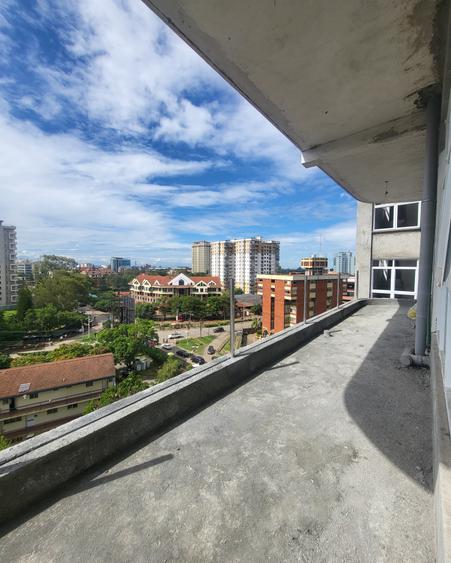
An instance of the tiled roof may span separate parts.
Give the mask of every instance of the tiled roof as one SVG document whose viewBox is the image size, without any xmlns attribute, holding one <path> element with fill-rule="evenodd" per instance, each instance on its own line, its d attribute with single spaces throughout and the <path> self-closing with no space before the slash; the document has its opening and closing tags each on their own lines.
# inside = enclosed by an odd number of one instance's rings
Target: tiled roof
<svg viewBox="0 0 451 563">
<path fill-rule="evenodd" d="M 115 372 L 114 358 L 111 353 L 97 355 L 26 366 L 0 370 L 0 398 L 4 398 L 27 394 L 34 392 L 61 387 L 114 376 Z"/>
<path fill-rule="evenodd" d="M 162 286 L 167 286 L 171 287 L 170 282 L 178 276 L 154 276 L 143 273 L 140 274 L 135 277 L 141 284 L 146 280 L 153 285 L 154 285 L 157 280 L 161 287 Z M 209 282 L 213 282 L 219 287 L 222 285 L 219 277 L 215 276 L 185 276 L 196 284 L 203 280 L 207 285 Z"/>
</svg>

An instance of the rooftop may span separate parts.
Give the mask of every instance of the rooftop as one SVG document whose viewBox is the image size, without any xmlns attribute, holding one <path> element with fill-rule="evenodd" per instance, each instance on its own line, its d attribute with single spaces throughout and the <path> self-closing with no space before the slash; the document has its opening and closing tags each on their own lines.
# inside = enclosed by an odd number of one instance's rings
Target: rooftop
<svg viewBox="0 0 451 563">
<path fill-rule="evenodd" d="M 428 371 L 400 367 L 400 352 L 412 339 L 412 327 L 406 315 L 408 304 L 380 301 L 367 306 L 227 394 L 157 436 L 148 437 L 129 450 L 79 477 L 9 526 L 0 543 L 4 557 L 7 561 L 278 561 L 430 561 L 433 550 L 431 475 L 431 419 Z"/>
<path fill-rule="evenodd" d="M 113 353 L 101 354 L 71 359 L 0 370 L 0 398 L 12 397 L 38 391 L 71 385 L 83 382 L 114 376 L 115 369 Z"/>
</svg>

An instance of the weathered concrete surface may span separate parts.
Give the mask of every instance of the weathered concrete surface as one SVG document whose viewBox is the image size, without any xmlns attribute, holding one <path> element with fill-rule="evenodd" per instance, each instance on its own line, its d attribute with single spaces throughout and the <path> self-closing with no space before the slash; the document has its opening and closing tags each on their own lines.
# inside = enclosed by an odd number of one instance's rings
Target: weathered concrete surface
<svg viewBox="0 0 451 563">
<path fill-rule="evenodd" d="M 7 530 L 0 542 L 2 560 L 35 562 L 138 561 L 283 561 L 356 562 L 393 561 L 433 562 L 432 496 L 430 491 L 431 441 L 430 392 L 424 371 L 399 367 L 399 354 L 412 338 L 411 326 L 396 304 L 369 305 L 242 386 L 159 437 L 84 476 Z"/>
</svg>

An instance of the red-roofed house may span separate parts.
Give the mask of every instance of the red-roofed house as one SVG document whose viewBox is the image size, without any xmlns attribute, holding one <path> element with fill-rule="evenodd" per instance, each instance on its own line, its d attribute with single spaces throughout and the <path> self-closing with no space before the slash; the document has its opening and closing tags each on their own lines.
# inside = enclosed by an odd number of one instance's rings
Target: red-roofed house
<svg viewBox="0 0 451 563">
<path fill-rule="evenodd" d="M 89 401 L 98 397 L 107 388 L 115 385 L 115 368 L 113 354 L 103 354 L 0 370 L 0 433 L 13 441 L 19 441 L 64 423 L 81 415 Z"/>
<path fill-rule="evenodd" d="M 137 303 L 156 303 L 163 297 L 183 296 L 188 295 L 202 298 L 206 298 L 212 295 L 218 295 L 222 292 L 223 288 L 219 277 L 213 276 L 188 276 L 182 273 L 174 277 L 168 276 L 153 276 L 144 273 L 140 274 L 130 282 L 130 293 Z"/>
</svg>

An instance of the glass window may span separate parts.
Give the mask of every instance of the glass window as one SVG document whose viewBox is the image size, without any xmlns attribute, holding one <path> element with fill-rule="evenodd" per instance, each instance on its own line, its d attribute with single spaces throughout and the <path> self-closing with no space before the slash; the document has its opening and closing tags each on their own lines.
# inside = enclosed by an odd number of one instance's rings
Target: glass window
<svg viewBox="0 0 451 563">
<path fill-rule="evenodd" d="M 383 259 L 385 260 L 374 260 L 372 261 L 372 265 L 376 267 L 385 267 L 383 268 L 391 267 L 393 261 L 391 260 L 387 260 Z"/>
<path fill-rule="evenodd" d="M 419 207 L 418 203 L 411 203 L 407 204 L 398 204 L 397 225 L 398 228 L 415 227 L 419 225 L 418 216 L 418 211 Z"/>
<path fill-rule="evenodd" d="M 395 266 L 404 267 L 416 267 L 417 265 L 417 260 L 401 259 L 399 260 L 395 260 L 394 262 Z"/>
<path fill-rule="evenodd" d="M 399 294 L 395 293 L 394 296 L 395 299 L 413 299 L 413 295 L 405 294 Z"/>
<path fill-rule="evenodd" d="M 373 269 L 373 289 L 378 290 L 390 290 L 390 269 Z"/>
<path fill-rule="evenodd" d="M 387 206 L 383 207 L 379 207 L 375 208 L 374 229 L 386 229 L 394 227 L 394 210 L 393 206 Z"/>
<path fill-rule="evenodd" d="M 395 291 L 403 291 L 414 292 L 415 288 L 415 270 L 411 269 L 395 269 Z"/>
</svg>

